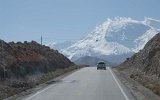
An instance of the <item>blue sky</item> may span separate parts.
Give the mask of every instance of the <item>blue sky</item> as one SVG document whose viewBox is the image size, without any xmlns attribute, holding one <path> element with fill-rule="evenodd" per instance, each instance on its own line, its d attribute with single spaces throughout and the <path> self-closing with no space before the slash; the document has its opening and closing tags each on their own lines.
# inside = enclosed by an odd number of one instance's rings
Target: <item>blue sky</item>
<svg viewBox="0 0 160 100">
<path fill-rule="evenodd" d="M 29 41 L 34 40 L 39 42 L 41 34 L 44 38 L 44 43 L 51 43 L 54 41 L 63 41 L 72 40 L 74 41 L 79 39 L 91 32 L 96 26 L 104 22 L 108 18 L 114 18 L 118 16 L 129 17 L 139 20 L 143 20 L 145 16 L 160 20 L 160 15 L 159 11 L 160 7 L 160 0 L 0 0 L 0 39 L 7 41 L 25 41 L 25 40 Z"/>
</svg>

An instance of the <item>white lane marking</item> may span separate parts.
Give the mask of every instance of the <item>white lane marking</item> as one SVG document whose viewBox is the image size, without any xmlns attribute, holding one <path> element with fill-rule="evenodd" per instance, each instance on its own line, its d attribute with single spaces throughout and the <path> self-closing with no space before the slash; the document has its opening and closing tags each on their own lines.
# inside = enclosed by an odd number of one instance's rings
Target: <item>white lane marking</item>
<svg viewBox="0 0 160 100">
<path fill-rule="evenodd" d="M 124 96 L 126 100 L 130 100 L 129 99 L 120 85 L 112 71 L 108 66 L 108 69 L 112 75 L 114 79 L 120 90 Z"/>
<path fill-rule="evenodd" d="M 27 98 L 27 96 L 25 100 L 29 100 L 38 95 L 45 91 L 53 86 L 57 85 L 55 84 L 53 85 L 51 85 L 44 89 L 39 91 L 32 95 Z M 77 72 L 83 69 L 78 69 L 80 70 L 74 71 Z M 65 78 L 73 74 L 73 73 L 69 75 L 65 77 Z M 63 79 L 64 79 L 64 78 L 63 77 Z"/>
<path fill-rule="evenodd" d="M 38 95 L 43 92 L 52 87 L 53 86 L 55 85 L 52 85 L 42 90 L 37 92 L 33 95 L 32 95 L 29 97 L 24 100 L 29 100 L 36 96 L 37 95 Z"/>
</svg>

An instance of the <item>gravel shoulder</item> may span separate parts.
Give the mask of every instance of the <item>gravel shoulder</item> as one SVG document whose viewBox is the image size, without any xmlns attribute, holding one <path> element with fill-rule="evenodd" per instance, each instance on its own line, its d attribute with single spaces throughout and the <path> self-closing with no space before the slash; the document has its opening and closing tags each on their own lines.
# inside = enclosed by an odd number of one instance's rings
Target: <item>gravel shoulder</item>
<svg viewBox="0 0 160 100">
<path fill-rule="evenodd" d="M 34 87 L 30 89 L 28 89 L 20 93 L 14 95 L 8 98 L 4 99 L 5 100 L 21 100 L 21 98 L 30 94 L 35 93 L 40 90 L 44 89 L 45 88 L 51 84 L 54 84 L 64 77 L 84 67 L 79 67 L 81 68 L 73 69 L 62 74 L 57 76 L 58 77 L 53 77 L 53 78 L 45 82 Z"/>
<path fill-rule="evenodd" d="M 150 90 L 146 88 L 142 85 L 136 81 L 130 78 L 126 73 L 122 71 L 118 71 L 117 69 L 113 68 L 114 73 L 115 73 L 121 82 L 131 91 L 133 95 L 136 99 L 137 100 L 160 100 L 160 97 L 155 94 Z"/>
</svg>

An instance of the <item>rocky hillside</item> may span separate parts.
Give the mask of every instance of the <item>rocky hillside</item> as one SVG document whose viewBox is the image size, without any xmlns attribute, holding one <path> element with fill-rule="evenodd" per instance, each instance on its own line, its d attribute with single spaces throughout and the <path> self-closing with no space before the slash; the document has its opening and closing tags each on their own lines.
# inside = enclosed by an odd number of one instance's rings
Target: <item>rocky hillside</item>
<svg viewBox="0 0 160 100">
<path fill-rule="evenodd" d="M 26 42 L 26 41 L 23 43 L 20 42 L 16 43 L 13 42 L 7 43 L 1 40 L 0 42 L 1 46 L 0 51 L 1 56 L 0 61 L 0 78 L 3 78 L 4 76 L 4 65 L 6 70 L 5 75 L 6 73 L 5 77 L 10 78 L 15 77 L 13 78 L 18 78 L 27 76 L 28 75 L 32 75 L 38 73 L 47 73 L 53 71 L 57 70 L 55 69 L 66 68 L 74 64 L 67 58 L 61 54 L 56 50 L 50 49 L 49 47 L 40 45 L 34 41 L 30 42 Z"/>
<path fill-rule="evenodd" d="M 51 49 L 48 47 L 43 45 L 43 46 L 39 44 L 34 41 L 30 42 L 25 41 L 24 43 L 19 42 L 17 43 L 12 42 L 8 43 L 7 43 L 2 40 L 0 40 L 0 100 L 19 93 L 26 90 L 34 87 L 39 84 L 43 83 L 56 77 L 66 72 L 68 72 L 75 69 L 79 67 L 80 66 L 77 66 L 68 59 L 68 58 L 61 54 L 56 50 Z"/>
<path fill-rule="evenodd" d="M 132 78 L 137 81 L 141 83 L 146 87 L 152 90 L 157 94 L 160 95 L 160 33 L 155 36 L 146 44 L 144 48 L 137 53 L 132 56 L 131 58 L 127 58 L 125 62 L 120 65 L 119 65 L 118 69 L 126 74 L 131 78 Z"/>
</svg>

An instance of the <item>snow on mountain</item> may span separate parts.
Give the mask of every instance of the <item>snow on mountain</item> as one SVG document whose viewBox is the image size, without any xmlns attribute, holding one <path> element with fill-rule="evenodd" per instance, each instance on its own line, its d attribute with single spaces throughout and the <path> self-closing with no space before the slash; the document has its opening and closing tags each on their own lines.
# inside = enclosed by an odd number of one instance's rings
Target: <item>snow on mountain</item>
<svg viewBox="0 0 160 100">
<path fill-rule="evenodd" d="M 53 49 L 55 49 L 61 52 L 62 50 L 70 46 L 76 42 L 73 41 L 67 41 L 63 42 L 54 42 L 51 44 L 46 45 L 50 47 Z"/>
<path fill-rule="evenodd" d="M 108 57 L 110 57 L 114 56 L 114 60 L 117 54 L 117 56 L 118 57 L 119 56 L 119 60 L 121 58 L 120 56 L 127 55 L 126 57 L 123 57 L 122 61 L 130 55 L 138 51 L 143 48 L 146 43 L 147 42 L 156 34 L 157 34 L 158 29 L 157 29 L 159 24 L 160 24 L 158 20 L 156 20 L 149 18 L 147 19 L 146 17 L 144 21 L 140 21 L 134 20 L 130 18 L 118 17 L 120 18 L 115 18 L 114 20 L 108 19 L 101 25 L 97 27 L 89 34 L 85 37 L 73 44 L 69 47 L 63 50 L 62 53 L 66 55 L 67 57 L 73 61 L 77 60 L 79 58 L 84 56 L 99 57 L 106 56 L 106 60 L 108 55 Z"/>
<path fill-rule="evenodd" d="M 152 18 L 145 18 L 144 23 L 145 23 L 150 26 L 157 29 L 160 29 L 160 21 L 158 20 L 156 20 Z"/>
<path fill-rule="evenodd" d="M 143 48 L 148 41 L 158 33 L 158 30 L 157 30 L 150 29 L 146 31 L 143 35 L 139 37 L 133 42 L 137 43 L 135 44 L 135 48 L 132 49 L 132 51 L 137 52 L 142 49 L 143 49 Z"/>
</svg>

